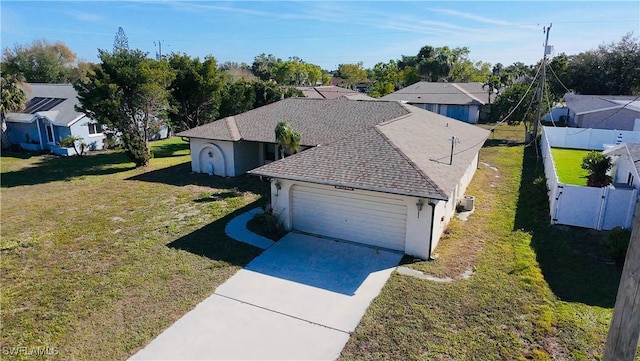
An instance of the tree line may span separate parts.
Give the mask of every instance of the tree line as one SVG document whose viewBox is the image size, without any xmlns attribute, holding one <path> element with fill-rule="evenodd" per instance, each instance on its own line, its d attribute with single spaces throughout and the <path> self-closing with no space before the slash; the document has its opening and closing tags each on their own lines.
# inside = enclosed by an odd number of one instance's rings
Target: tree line
<svg viewBox="0 0 640 361">
<path fill-rule="evenodd" d="M 361 63 L 341 64 L 331 72 L 295 57 L 284 60 L 269 54 L 258 54 L 252 64 L 229 62 L 219 65 L 214 56 L 198 57 L 174 53 L 155 60 L 138 49 L 130 49 L 123 28 L 118 28 L 112 51 L 98 50 L 99 63 L 81 62 L 64 43 L 38 40 L 28 45 L 19 45 L 4 49 L 0 69 L 2 74 L 3 94 L 1 114 L 20 108 L 21 96 L 4 96 L 5 89 L 15 89 L 15 82 L 73 83 L 78 92 L 82 111 L 122 134 L 123 145 L 138 165 L 146 165 L 150 156 L 148 145 L 145 140 L 156 122 L 168 122 L 175 131 L 187 129 L 271 103 L 287 97 L 303 95 L 295 86 L 325 85 L 336 79 L 341 86 L 351 88 L 360 83 L 367 84 L 369 96 L 380 97 L 420 81 L 445 82 L 481 82 L 490 100 L 493 93 L 498 95 L 491 112 L 491 119 L 499 120 L 514 110 L 511 119 L 525 121 L 532 116 L 527 110 L 534 105 L 534 92 L 528 87 L 538 76 L 541 63 L 529 65 L 518 62 L 508 66 L 470 60 L 468 47 L 455 48 L 424 46 L 414 55 L 401 55 L 399 59 L 380 62 L 366 70 Z M 547 62 L 546 104 L 556 102 L 569 90 L 584 94 L 640 94 L 640 41 L 630 33 L 617 42 L 575 55 L 559 54 Z"/>
</svg>

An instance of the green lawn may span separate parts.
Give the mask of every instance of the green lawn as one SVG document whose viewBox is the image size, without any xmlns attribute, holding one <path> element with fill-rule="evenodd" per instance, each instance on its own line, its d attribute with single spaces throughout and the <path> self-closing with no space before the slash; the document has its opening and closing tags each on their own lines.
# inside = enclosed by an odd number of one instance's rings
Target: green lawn
<svg viewBox="0 0 640 361">
<path fill-rule="evenodd" d="M 408 257 L 404 259 L 408 266 L 436 276 L 454 278 L 452 283 L 437 283 L 394 273 L 368 310 L 343 351 L 340 360 L 594 360 L 601 359 L 621 271 L 606 258 L 602 241 L 607 233 L 568 227 L 550 227 L 543 166 L 533 147 L 513 146 L 513 142 L 492 141 L 481 152 L 480 159 L 491 166 L 481 165 L 467 193 L 476 196 L 476 210 L 466 222 L 454 219 L 436 251 L 440 256 L 435 262 L 416 261 Z M 463 279 L 462 273 L 470 267 L 474 273 L 469 279 Z"/>
<path fill-rule="evenodd" d="M 104 151 L 81 157 L 31 156 L 24 153 L 4 153 L 1 159 L 1 186 L 0 190 L 2 219 L 0 248 L 1 266 L 0 273 L 2 322 L 1 347 L 48 347 L 57 351 L 55 359 L 100 360 L 126 359 L 213 292 L 215 288 L 257 255 L 261 250 L 226 238 L 223 227 L 232 217 L 263 202 L 261 195 L 267 191 L 266 185 L 253 177 L 229 179 L 191 173 L 187 143 L 177 138 L 152 143 L 153 158 L 149 167 L 137 170 L 122 152 Z M 33 359 L 24 353 L 14 358 Z"/>
<path fill-rule="evenodd" d="M 587 182 L 588 171 L 581 168 L 583 158 L 591 151 L 587 150 L 569 149 L 561 148 L 551 148 L 551 153 L 556 166 L 557 173 L 560 182 L 565 184 L 586 186 Z"/>
</svg>

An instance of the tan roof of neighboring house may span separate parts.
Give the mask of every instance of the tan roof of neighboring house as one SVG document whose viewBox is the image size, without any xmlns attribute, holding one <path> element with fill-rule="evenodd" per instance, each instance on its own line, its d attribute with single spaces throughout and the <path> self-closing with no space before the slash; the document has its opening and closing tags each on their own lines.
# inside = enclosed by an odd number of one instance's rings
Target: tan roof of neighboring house
<svg viewBox="0 0 640 361">
<path fill-rule="evenodd" d="M 252 170 L 250 174 L 279 178 L 350 187 L 390 193 L 441 199 L 447 199 L 476 156 L 489 134 L 487 130 L 405 104 L 408 114 L 374 126 L 363 132 L 327 145 L 317 147 Z M 450 164 L 452 136 L 456 138 L 452 165 Z"/>
<path fill-rule="evenodd" d="M 488 103 L 488 92 L 482 87 L 482 83 L 477 82 L 465 83 L 418 82 L 381 98 L 381 100 L 390 100 L 418 104 L 440 104 L 463 105 L 483 105 Z M 493 103 L 496 94 L 491 94 L 491 102 Z"/>
<path fill-rule="evenodd" d="M 302 135 L 301 145 L 314 146 L 321 144 L 327 144 L 351 135 L 361 133 L 375 125 L 408 114 L 408 110 L 399 103 L 372 101 L 352 100 L 343 97 L 334 99 L 289 98 L 227 118 L 218 120 L 177 134 L 179 136 L 206 139 L 235 141 L 241 140 L 275 143 L 274 129 L 280 121 L 286 121 Z"/>
<path fill-rule="evenodd" d="M 351 95 L 362 94 L 357 91 L 349 89 L 336 86 L 309 86 L 307 87 L 297 87 L 298 90 L 302 91 L 305 97 L 315 99 L 332 99 L 347 95 Z"/>
</svg>

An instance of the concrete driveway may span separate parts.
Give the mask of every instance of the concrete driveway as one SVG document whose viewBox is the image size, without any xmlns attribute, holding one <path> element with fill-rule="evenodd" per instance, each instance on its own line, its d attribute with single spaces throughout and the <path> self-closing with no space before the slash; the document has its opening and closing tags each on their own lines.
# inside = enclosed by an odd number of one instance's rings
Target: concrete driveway
<svg viewBox="0 0 640 361">
<path fill-rule="evenodd" d="M 325 239 L 294 233 L 290 233 L 217 288 L 213 294 L 198 305 L 130 359 L 135 360 L 198 359 L 205 360 L 331 360 L 336 359 L 372 300 L 379 292 L 403 255 L 397 253 L 345 242 Z"/>
</svg>

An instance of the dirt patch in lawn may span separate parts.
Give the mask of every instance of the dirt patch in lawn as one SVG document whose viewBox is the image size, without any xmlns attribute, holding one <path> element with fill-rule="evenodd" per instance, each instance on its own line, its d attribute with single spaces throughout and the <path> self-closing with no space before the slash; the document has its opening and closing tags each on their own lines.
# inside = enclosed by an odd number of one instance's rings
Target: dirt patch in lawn
<svg viewBox="0 0 640 361">
<path fill-rule="evenodd" d="M 405 266 L 430 276 L 442 279 L 460 280 L 468 278 L 473 271 L 477 256 L 483 248 L 485 240 L 487 216 L 496 205 L 486 190 L 490 188 L 500 187 L 501 181 L 499 170 L 490 164 L 486 163 L 480 163 L 473 182 L 469 187 L 466 194 L 475 196 L 475 210 L 465 221 L 454 217 L 446 229 L 434 253 L 438 257 L 430 261 L 419 260 L 409 256 L 405 256 L 402 262 Z"/>
</svg>

